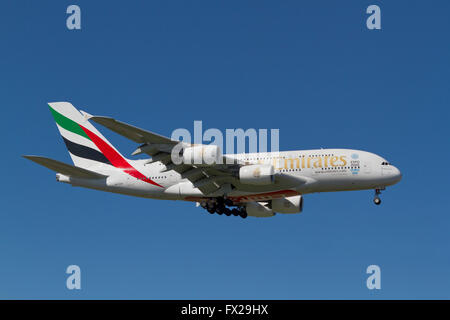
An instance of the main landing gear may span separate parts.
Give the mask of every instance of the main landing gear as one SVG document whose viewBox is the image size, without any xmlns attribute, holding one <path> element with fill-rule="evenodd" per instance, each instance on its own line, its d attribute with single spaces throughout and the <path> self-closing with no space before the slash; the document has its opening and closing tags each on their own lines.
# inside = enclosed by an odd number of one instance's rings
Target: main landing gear
<svg viewBox="0 0 450 320">
<path fill-rule="evenodd" d="M 379 196 L 381 194 L 381 190 L 384 190 L 384 188 L 382 189 L 375 189 L 375 195 L 373 201 L 376 204 L 374 205 L 379 205 L 381 204 L 381 200 Z"/>
<path fill-rule="evenodd" d="M 233 202 L 228 199 L 218 198 L 216 199 L 212 199 L 208 201 L 203 201 L 200 203 L 201 207 L 207 210 L 211 214 L 217 213 L 219 216 L 224 214 L 227 216 L 239 216 L 244 219 L 247 217 L 247 213 L 244 207 L 240 207 L 231 209 L 226 206 L 234 206 Z"/>
</svg>

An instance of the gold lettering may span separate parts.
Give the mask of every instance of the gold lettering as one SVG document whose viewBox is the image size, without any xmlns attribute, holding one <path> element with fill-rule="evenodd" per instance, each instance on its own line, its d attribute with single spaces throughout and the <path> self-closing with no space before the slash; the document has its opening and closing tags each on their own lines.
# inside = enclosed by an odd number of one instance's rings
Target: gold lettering
<svg viewBox="0 0 450 320">
<path fill-rule="evenodd" d="M 282 167 L 278 168 L 277 166 L 279 165 L 280 161 L 277 159 L 282 159 L 279 157 L 274 157 L 273 160 L 273 166 L 275 170 L 281 170 L 285 168 Z"/>
<path fill-rule="evenodd" d="M 324 157 L 324 167 L 328 167 L 328 162 L 329 156 L 328 155 Z"/>
<path fill-rule="evenodd" d="M 285 164 L 285 169 L 289 169 L 288 162 L 289 160 L 290 164 L 290 169 L 294 169 L 294 161 L 296 162 L 296 166 L 295 168 L 299 168 L 299 160 L 298 158 L 294 159 L 292 158 L 288 158 L 284 160 Z"/>
<path fill-rule="evenodd" d="M 308 156 L 307 163 L 307 168 L 311 168 L 311 164 L 310 163 L 312 158 Z"/>
<path fill-rule="evenodd" d="M 323 158 L 319 157 L 314 158 L 317 159 L 314 163 L 314 168 L 317 168 L 322 166 L 322 159 Z"/>
<path fill-rule="evenodd" d="M 346 157 L 345 156 L 341 156 L 340 159 L 343 163 L 342 166 L 346 166 L 347 162 L 345 159 Z"/>
<path fill-rule="evenodd" d="M 333 156 L 330 161 L 330 165 L 333 166 L 338 166 L 338 165 L 334 163 L 340 159 L 336 156 Z"/>
</svg>

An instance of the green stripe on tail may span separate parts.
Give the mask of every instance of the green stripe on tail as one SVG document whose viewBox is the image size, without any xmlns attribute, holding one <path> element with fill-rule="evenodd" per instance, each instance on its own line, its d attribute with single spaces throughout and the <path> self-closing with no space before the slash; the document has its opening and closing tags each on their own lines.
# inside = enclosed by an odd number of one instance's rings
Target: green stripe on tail
<svg viewBox="0 0 450 320">
<path fill-rule="evenodd" d="M 89 140 L 91 140 L 88 136 L 78 124 L 72 120 L 64 116 L 56 111 L 51 107 L 49 106 L 51 112 L 53 116 L 56 123 L 63 128 L 69 131 L 84 137 L 88 139 Z"/>
</svg>

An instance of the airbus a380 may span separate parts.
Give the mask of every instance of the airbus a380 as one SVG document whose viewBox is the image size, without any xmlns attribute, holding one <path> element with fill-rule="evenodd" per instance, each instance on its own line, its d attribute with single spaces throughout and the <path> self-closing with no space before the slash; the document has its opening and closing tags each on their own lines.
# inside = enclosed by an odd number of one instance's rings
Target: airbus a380
<svg viewBox="0 0 450 320">
<path fill-rule="evenodd" d="M 26 158 L 55 171 L 57 181 L 81 187 L 146 198 L 169 200 L 180 200 L 196 202 L 210 213 L 248 217 L 272 217 L 277 213 L 284 214 L 301 213 L 303 205 L 303 195 L 310 193 L 375 189 L 375 195 L 373 201 L 378 206 L 381 202 L 379 195 L 385 187 L 393 185 L 400 181 L 402 176 L 399 170 L 385 159 L 371 152 L 347 149 L 326 149 L 244 154 L 223 154 L 216 145 L 195 145 L 173 140 L 119 121 L 109 117 L 93 116 L 77 109 L 69 102 L 55 102 L 48 105 L 74 164 L 68 164 L 44 157 L 36 156 L 23 156 Z M 148 154 L 149 159 L 130 160 L 126 158 L 92 125 L 91 120 L 141 145 L 132 154 Z M 183 161 L 174 160 L 174 154 Z"/>
</svg>

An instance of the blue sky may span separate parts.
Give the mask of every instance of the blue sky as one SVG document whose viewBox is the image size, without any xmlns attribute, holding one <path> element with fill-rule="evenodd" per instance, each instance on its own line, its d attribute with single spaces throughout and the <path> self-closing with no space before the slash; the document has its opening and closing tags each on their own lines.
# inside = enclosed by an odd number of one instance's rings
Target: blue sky
<svg viewBox="0 0 450 320">
<path fill-rule="evenodd" d="M 39 1 L 3 0 L 0 23 L 0 101 L 2 108 L 2 199 L 0 215 L 0 298 L 48 298 L 225 299 L 229 298 L 308 299 L 450 298 L 450 253 L 448 186 L 450 153 L 448 149 L 450 88 L 449 1 L 400 1 L 146 1 Z M 93 114 L 107 115 L 168 136 L 176 128 L 193 128 L 193 120 L 202 120 L 204 128 L 280 128 L 280 150 L 337 147 L 369 150 L 386 158 L 402 170 L 403 181 L 382 193 L 382 206 L 372 204 L 373 191 L 365 191 L 306 195 L 303 214 L 263 219 L 247 219 L 210 215 L 189 203 L 141 199 L 71 187 L 55 181 L 54 173 L 19 157 L 23 154 L 39 154 L 70 163 L 69 157 L 45 103 L 63 100 Z M 82 291 L 67 291 L 65 268 L 72 263 L 82 267 Z M 365 10 L 370 3 L 381 6 L 382 30 L 370 31 L 365 27 Z M 82 31 L 69 31 L 66 27 L 66 7 L 78 3 L 82 12 Z M 365 269 L 373 263 L 382 267 L 381 291 L 367 290 Z M 105 129 L 98 128 L 128 157 L 136 145 Z"/>
</svg>

